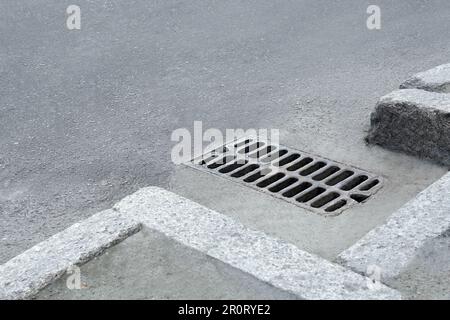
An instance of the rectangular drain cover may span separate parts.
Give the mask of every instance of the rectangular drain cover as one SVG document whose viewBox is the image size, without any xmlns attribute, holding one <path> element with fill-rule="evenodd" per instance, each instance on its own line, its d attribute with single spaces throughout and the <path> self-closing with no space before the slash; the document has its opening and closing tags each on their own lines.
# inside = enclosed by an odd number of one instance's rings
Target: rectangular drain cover
<svg viewBox="0 0 450 320">
<path fill-rule="evenodd" d="M 317 213 L 336 216 L 353 205 L 364 202 L 382 187 L 382 179 L 368 172 L 304 152 L 281 146 L 276 146 L 264 141 L 253 138 L 242 138 L 226 144 L 221 147 L 193 159 L 187 165 L 206 172 L 215 174 L 266 193 Z"/>
</svg>

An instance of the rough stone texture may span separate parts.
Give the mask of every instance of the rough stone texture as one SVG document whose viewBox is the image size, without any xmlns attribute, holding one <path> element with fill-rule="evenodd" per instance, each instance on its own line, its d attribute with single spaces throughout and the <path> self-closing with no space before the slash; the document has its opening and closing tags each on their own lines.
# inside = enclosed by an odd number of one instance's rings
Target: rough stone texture
<svg viewBox="0 0 450 320">
<path fill-rule="evenodd" d="M 450 64 L 444 64 L 423 72 L 417 74 L 413 76 L 404 82 L 400 87 L 402 89 L 409 89 L 413 88 L 422 89 L 428 91 L 444 93 L 450 93 Z"/>
<path fill-rule="evenodd" d="M 450 95 L 446 94 L 435 93 L 414 89 L 407 89 L 395 91 L 381 98 L 371 116 L 371 127 L 367 139 L 369 143 L 377 144 L 395 150 L 403 151 L 409 154 L 433 160 L 446 166 L 450 166 Z"/>
<path fill-rule="evenodd" d="M 35 294 L 41 289 L 65 273 L 69 267 L 87 262 L 95 256 L 100 254 L 107 248 L 119 242 L 140 229 L 140 224 L 130 219 L 125 218 L 112 210 L 105 210 L 81 222 L 74 225 L 42 242 L 0 266 L 0 299 L 23 299 Z"/>
<path fill-rule="evenodd" d="M 118 203 L 114 208 L 125 216 L 132 217 L 152 229 L 156 230 L 177 241 L 252 275 L 261 280 L 267 282 L 275 287 L 294 294 L 301 298 L 310 299 L 396 299 L 400 298 L 400 294 L 394 290 L 384 286 L 377 290 L 368 289 L 367 283 L 368 279 L 347 269 L 303 251 L 293 245 L 271 237 L 262 232 L 251 230 L 227 216 L 220 214 L 189 200 L 162 189 L 154 187 L 142 189 Z"/>
<path fill-rule="evenodd" d="M 354 245 L 340 255 L 338 261 L 342 264 L 364 274 L 368 266 L 375 265 L 381 268 L 383 280 L 388 282 L 403 272 L 415 258 L 426 243 L 446 232 L 450 227 L 450 183 L 450 173 L 448 173 L 392 215 L 386 223 L 370 232 Z"/>
<path fill-rule="evenodd" d="M 447 230 L 444 234 L 427 242 L 417 255 L 404 271 L 395 279 L 389 283 L 401 292 L 404 299 L 436 300 L 450 300 L 450 230 Z"/>
</svg>

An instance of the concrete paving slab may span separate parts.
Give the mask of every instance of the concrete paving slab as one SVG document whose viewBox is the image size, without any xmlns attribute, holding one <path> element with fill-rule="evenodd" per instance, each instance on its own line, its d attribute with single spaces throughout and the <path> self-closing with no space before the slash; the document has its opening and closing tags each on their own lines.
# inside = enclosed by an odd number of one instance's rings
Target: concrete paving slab
<svg viewBox="0 0 450 320">
<path fill-rule="evenodd" d="M 22 299 L 34 294 L 54 280 L 64 274 L 69 267 L 86 262 L 100 254 L 107 248 L 119 242 L 140 229 L 141 225 L 137 222 L 126 218 L 112 210 L 106 210 L 70 227 L 26 251 L 0 266 L 0 299 Z"/>
<path fill-rule="evenodd" d="M 189 300 L 194 299 L 206 300 L 211 299 L 297 299 L 296 296 L 275 288 L 249 275 L 207 255 L 185 246 L 157 232 L 144 227 L 140 232 L 128 238 L 119 244 L 109 249 L 102 255 L 93 259 L 80 268 L 80 272 L 83 288 L 79 290 L 69 290 L 66 285 L 67 277 L 63 277 L 40 292 L 33 299 L 185 299 Z"/>
<path fill-rule="evenodd" d="M 428 91 L 444 93 L 450 93 L 450 64 L 444 64 L 428 70 L 417 74 L 413 76 L 400 85 L 400 89 L 410 89 L 414 88 Z"/>
<path fill-rule="evenodd" d="M 405 89 L 393 92 L 381 98 L 371 116 L 371 128 L 367 137 L 369 143 L 377 144 L 390 149 L 402 151 L 412 155 L 433 160 L 446 166 L 450 167 L 450 94 L 435 93 L 416 89 Z"/>
<path fill-rule="evenodd" d="M 340 254 L 339 261 L 344 265 L 364 274 L 369 266 L 373 265 L 381 268 L 383 280 L 387 283 L 401 274 L 416 259 L 427 243 L 440 236 L 450 229 L 450 187 L 450 172 L 392 215 L 385 224 L 371 231 L 353 246 Z M 429 260 L 432 267 L 439 268 L 440 264 L 434 267 Z"/>
</svg>

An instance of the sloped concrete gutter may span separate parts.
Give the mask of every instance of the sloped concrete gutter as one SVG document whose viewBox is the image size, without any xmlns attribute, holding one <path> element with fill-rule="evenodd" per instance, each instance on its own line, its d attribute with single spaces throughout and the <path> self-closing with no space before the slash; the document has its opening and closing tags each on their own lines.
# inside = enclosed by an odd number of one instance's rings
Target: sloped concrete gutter
<svg viewBox="0 0 450 320">
<path fill-rule="evenodd" d="M 66 230 L 18 256 L 0 267 L 0 299 L 21 299 L 29 297 L 61 275 L 68 268 L 75 264 L 82 263 L 108 246 L 138 230 L 141 224 L 151 229 L 158 231 L 184 245 L 197 250 L 247 273 L 279 289 L 286 291 L 304 299 L 400 299 L 400 293 L 381 284 L 377 291 L 367 286 L 371 280 L 350 270 L 298 249 L 293 245 L 269 236 L 262 232 L 251 230 L 230 218 L 168 191 L 155 187 L 145 188 L 126 198 L 115 206 L 113 211 L 104 212 Z"/>
</svg>

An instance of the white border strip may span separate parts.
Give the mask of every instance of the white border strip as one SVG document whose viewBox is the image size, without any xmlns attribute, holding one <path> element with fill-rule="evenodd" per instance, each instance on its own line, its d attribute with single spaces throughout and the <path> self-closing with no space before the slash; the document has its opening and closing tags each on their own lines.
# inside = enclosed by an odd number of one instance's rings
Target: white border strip
<svg viewBox="0 0 450 320">
<path fill-rule="evenodd" d="M 368 266 L 374 265 L 381 268 L 383 279 L 387 280 L 395 277 L 401 273 L 414 258 L 427 241 L 439 236 L 450 228 L 450 172 L 422 192 L 416 198 L 409 202 L 392 215 L 385 224 L 371 231 L 354 245 L 339 255 L 338 259 L 342 264 L 364 274 Z"/>
<path fill-rule="evenodd" d="M 195 249 L 247 273 L 282 290 L 287 291 L 305 299 L 400 299 L 400 294 L 396 291 L 380 284 L 378 291 L 368 287 L 370 280 L 350 270 L 303 251 L 293 245 L 269 236 L 262 232 L 251 230 L 227 216 L 218 213 L 168 191 L 154 187 L 148 187 L 140 190 L 136 193 L 126 198 L 116 205 L 115 209 L 129 217 L 133 217 L 144 225 L 160 232 L 184 245 Z"/>
<path fill-rule="evenodd" d="M 106 249 L 140 230 L 140 224 L 130 219 L 126 219 L 112 210 L 107 210 L 96 214 L 80 223 L 76 224 L 44 241 L 12 259 L 0 266 L 0 299 L 24 299 L 35 294 L 41 289 L 64 274 L 69 267 L 86 262 L 95 256 L 100 254 Z"/>
</svg>

